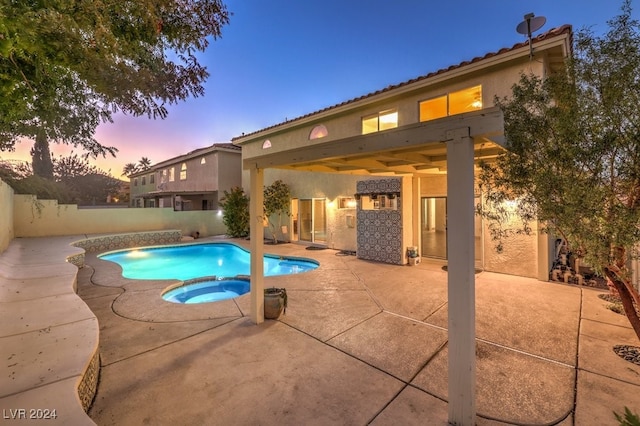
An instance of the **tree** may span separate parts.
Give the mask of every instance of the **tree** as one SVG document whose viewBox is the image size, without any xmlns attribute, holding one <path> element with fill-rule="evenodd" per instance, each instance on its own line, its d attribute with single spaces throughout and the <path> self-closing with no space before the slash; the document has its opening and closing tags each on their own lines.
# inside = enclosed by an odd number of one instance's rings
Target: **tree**
<svg viewBox="0 0 640 426">
<path fill-rule="evenodd" d="M 140 171 L 144 171 L 149 169 L 151 165 L 151 161 L 150 159 L 146 157 L 142 157 L 139 161 L 139 163 L 138 163 Z"/>
<path fill-rule="evenodd" d="M 128 163 L 124 165 L 123 170 L 121 176 L 129 176 L 133 174 L 138 172 L 138 165 L 135 163 Z"/>
<path fill-rule="evenodd" d="M 148 170 L 151 166 L 151 160 L 146 157 L 142 157 L 138 163 L 128 163 L 124 165 L 123 170 L 122 176 L 129 176 L 139 172 Z"/>
<path fill-rule="evenodd" d="M 25 161 L 15 160 L 0 160 L 0 169 L 4 169 L 6 171 L 14 177 L 20 179 L 25 178 L 32 175 L 33 173 L 30 162 Z"/>
<path fill-rule="evenodd" d="M 10 186 L 18 194 L 29 194 L 34 195 L 40 199 L 53 199 L 57 200 L 61 203 L 68 203 L 73 201 L 72 192 L 65 184 L 47 179 L 34 175 L 27 163 L 8 161 L 0 161 L 0 178 Z"/>
<path fill-rule="evenodd" d="M 623 2 L 621 14 L 608 22 L 608 32 L 601 37 L 586 29 L 575 34 L 573 57 L 567 61 L 566 70 L 541 79 L 533 75 L 522 75 L 510 98 L 495 100 L 504 114 L 507 151 L 493 164 L 483 164 L 480 182 L 487 203 L 481 210 L 484 215 L 499 222 L 510 214 L 517 214 L 525 225 L 524 232 L 530 231 L 528 224 L 535 219 L 544 224 L 547 231 L 560 235 L 593 267 L 605 275 L 619 293 L 626 315 L 640 340 L 640 318 L 636 309 L 640 304 L 638 291 L 634 288 L 628 263 L 631 257 L 637 256 L 640 239 L 640 95 L 640 28 L 638 22 L 632 19 L 630 1 Z M 498 239 L 516 230 L 498 226 L 492 230 Z M 510 212 L 514 205 L 507 200 L 518 200 L 518 205 Z"/>
<path fill-rule="evenodd" d="M 227 234 L 232 237 L 246 237 L 249 233 L 250 216 L 249 205 L 249 199 L 241 187 L 233 187 L 230 192 L 224 189 L 223 197 L 220 201 L 220 205 L 223 210 L 223 222 L 227 228 Z"/>
<path fill-rule="evenodd" d="M 282 227 L 282 214 L 289 215 L 289 208 L 291 195 L 289 187 L 281 180 L 276 180 L 269 186 L 265 187 L 264 192 L 264 214 L 268 221 L 275 245 L 277 242 L 277 228 L 275 224 L 272 220 L 272 216 L 277 215 L 278 219 L 278 227 Z"/>
<path fill-rule="evenodd" d="M 167 116 L 166 106 L 204 93 L 203 84 L 209 74 L 199 62 L 196 53 L 205 51 L 211 39 L 221 36 L 221 28 L 228 23 L 229 15 L 221 0 L 137 0 L 133 1 L 107 0 L 98 2 L 70 0 L 62 2 L 4 2 L 0 7 L 0 111 L 0 150 L 12 150 L 19 138 L 35 140 L 32 152 L 34 173 L 52 179 L 53 171 L 49 150 L 49 142 L 79 145 L 94 156 L 110 154 L 115 156 L 116 148 L 100 145 L 94 137 L 97 124 L 111 120 L 112 113 L 119 111 L 136 116 L 145 115 L 154 118 Z"/>
<path fill-rule="evenodd" d="M 77 154 L 71 153 L 71 155 L 53 160 L 53 168 L 55 181 L 63 183 L 72 193 L 74 200 L 79 204 L 95 204 L 98 199 L 103 204 L 110 195 L 117 195 L 120 191 L 121 182 L 111 176 L 107 173 L 93 166 L 84 158 L 78 156 Z"/>
</svg>

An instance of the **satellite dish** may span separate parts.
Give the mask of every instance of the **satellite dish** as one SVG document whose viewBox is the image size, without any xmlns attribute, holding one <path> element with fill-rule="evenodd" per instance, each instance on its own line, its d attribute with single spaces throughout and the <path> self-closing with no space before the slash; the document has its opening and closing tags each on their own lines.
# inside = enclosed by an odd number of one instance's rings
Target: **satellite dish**
<svg viewBox="0 0 640 426">
<path fill-rule="evenodd" d="M 546 22 L 546 18 L 542 16 L 536 17 L 533 13 L 529 13 L 524 16 L 524 21 L 517 25 L 516 30 L 519 33 L 527 36 L 529 41 L 530 53 L 530 59 L 532 59 L 533 55 L 532 41 L 531 40 L 532 33 L 542 28 Z"/>
<path fill-rule="evenodd" d="M 521 34 L 526 35 L 530 38 L 532 33 L 540 29 L 546 22 L 546 18 L 542 16 L 535 17 L 533 13 L 530 13 L 524 16 L 524 19 L 526 19 L 517 26 L 516 31 Z"/>
</svg>

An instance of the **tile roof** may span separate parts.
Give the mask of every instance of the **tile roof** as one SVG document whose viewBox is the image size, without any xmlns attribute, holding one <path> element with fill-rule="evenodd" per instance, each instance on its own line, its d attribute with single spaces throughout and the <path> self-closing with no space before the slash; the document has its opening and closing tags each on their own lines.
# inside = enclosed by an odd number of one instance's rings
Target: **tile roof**
<svg viewBox="0 0 640 426">
<path fill-rule="evenodd" d="M 182 154 L 154 164 L 148 169 L 129 175 L 129 177 L 135 177 L 150 173 L 151 172 L 171 164 L 178 163 L 188 158 L 192 158 L 202 153 L 213 152 L 220 149 L 235 151 L 241 151 L 243 147 L 230 143 L 215 143 L 209 146 L 193 150 L 185 154 Z"/>
<path fill-rule="evenodd" d="M 491 52 L 481 56 L 444 68 L 438 70 L 397 84 L 390 85 L 380 90 L 321 109 L 268 127 L 232 138 L 232 141 L 271 129 L 327 111 L 387 92 L 451 71 L 499 55 L 530 45 L 527 39 L 526 41 L 515 44 L 513 46 L 503 48 L 495 52 Z M 572 25 L 566 24 L 552 29 L 535 37 L 532 37 L 532 44 L 550 38 L 556 37 L 566 33 L 572 33 Z"/>
<path fill-rule="evenodd" d="M 215 144 L 211 145 L 211 148 L 220 148 L 229 149 L 237 151 L 241 151 L 242 149 L 241 147 L 232 143 L 213 143 Z"/>
</svg>

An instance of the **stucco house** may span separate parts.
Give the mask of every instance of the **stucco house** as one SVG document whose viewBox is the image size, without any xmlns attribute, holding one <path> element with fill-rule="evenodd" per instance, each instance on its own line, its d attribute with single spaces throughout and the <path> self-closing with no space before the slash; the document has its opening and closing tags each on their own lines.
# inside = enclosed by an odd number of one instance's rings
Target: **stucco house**
<svg viewBox="0 0 640 426">
<path fill-rule="evenodd" d="M 171 208 L 184 211 L 199 210 L 218 210 L 218 204 L 225 190 L 230 190 L 233 186 L 241 186 L 241 147 L 229 143 L 217 143 L 207 147 L 198 149 L 183 155 L 172 158 L 156 164 L 146 170 L 130 175 L 130 207 Z"/>
<path fill-rule="evenodd" d="M 451 181 L 464 166 L 453 158 L 447 143 L 455 139 L 467 140 L 473 147 L 474 174 L 478 172 L 478 161 L 494 159 L 504 148 L 503 120 L 501 111 L 494 105 L 494 98 L 508 96 L 523 72 L 543 76 L 562 70 L 571 49 L 571 26 L 561 26 L 532 38 L 531 49 L 528 41 L 484 55 L 279 124 L 234 138 L 232 142 L 242 148 L 244 188 L 254 197 L 262 186 L 281 178 L 292 190 L 291 218 L 283 238 L 297 242 L 356 252 L 359 258 L 402 264 L 408 263 L 407 250 L 415 247 L 422 258 L 449 260 L 457 254 L 447 247 L 447 235 L 451 230 L 451 216 L 460 209 L 451 203 Z M 553 257 L 553 243 L 545 234 L 517 237 L 507 241 L 504 252 L 498 253 L 488 235 L 488 224 L 476 216 L 473 228 L 476 266 L 487 270 L 547 280 Z M 482 202 L 482 191 L 476 185 L 473 196 L 475 204 Z"/>
</svg>

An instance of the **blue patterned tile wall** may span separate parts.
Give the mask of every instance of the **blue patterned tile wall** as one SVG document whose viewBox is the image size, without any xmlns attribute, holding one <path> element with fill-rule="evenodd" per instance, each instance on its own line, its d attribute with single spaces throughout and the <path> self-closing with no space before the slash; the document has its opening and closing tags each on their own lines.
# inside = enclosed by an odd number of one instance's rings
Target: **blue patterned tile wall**
<svg viewBox="0 0 640 426">
<path fill-rule="evenodd" d="M 386 179 L 378 179 L 374 180 L 358 181 L 356 185 L 358 195 L 359 194 L 371 194 L 394 193 L 401 193 L 401 180 L 394 178 L 388 178 Z"/>
</svg>

